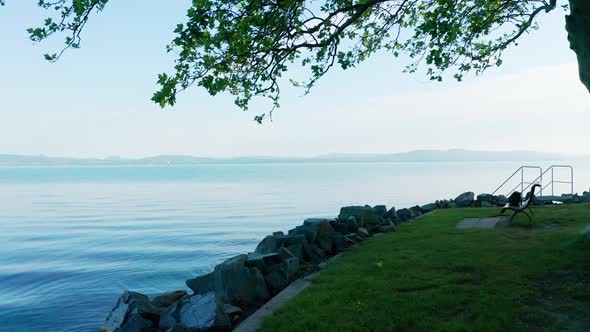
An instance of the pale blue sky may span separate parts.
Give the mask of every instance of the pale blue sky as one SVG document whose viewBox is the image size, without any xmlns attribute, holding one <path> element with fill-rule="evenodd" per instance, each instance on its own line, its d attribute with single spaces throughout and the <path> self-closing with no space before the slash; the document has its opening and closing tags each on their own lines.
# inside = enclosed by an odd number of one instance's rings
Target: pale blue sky
<svg viewBox="0 0 590 332">
<path fill-rule="evenodd" d="M 402 74 L 404 62 L 381 54 L 355 69 L 330 72 L 308 96 L 301 97 L 301 90 L 285 89 L 280 109 L 274 113 L 274 122 L 259 126 L 252 122 L 253 115 L 266 111 L 267 105 L 255 104 L 251 112 L 245 113 L 235 109 L 231 95 L 210 97 L 201 89 L 195 88 L 181 95 L 176 107 L 162 111 L 148 100 L 155 89 L 156 74 L 171 68 L 173 59 L 163 48 L 172 39 L 174 26 L 183 19 L 188 1 L 111 0 L 104 12 L 93 17 L 84 34 L 82 49 L 68 52 L 56 65 L 43 61 L 42 54 L 56 49 L 63 40 L 34 45 L 27 39 L 26 28 L 37 25 L 45 15 L 32 0 L 8 0 L 7 6 L 0 9 L 0 38 L 4 47 L 0 51 L 0 118 L 0 153 L 90 157 L 119 156 L 136 157 L 160 154 L 184 154 L 206 156 L 268 155 L 301 156 L 328 153 L 386 153 L 428 148 L 462 148 L 494 150 L 519 149 L 573 153 L 590 153 L 590 96 L 577 79 L 575 56 L 567 45 L 563 12 L 556 11 L 541 19 L 541 30 L 524 37 L 518 47 L 506 52 L 504 66 L 462 83 L 449 82 L 439 83 L 429 82 L 425 76 Z"/>
</svg>

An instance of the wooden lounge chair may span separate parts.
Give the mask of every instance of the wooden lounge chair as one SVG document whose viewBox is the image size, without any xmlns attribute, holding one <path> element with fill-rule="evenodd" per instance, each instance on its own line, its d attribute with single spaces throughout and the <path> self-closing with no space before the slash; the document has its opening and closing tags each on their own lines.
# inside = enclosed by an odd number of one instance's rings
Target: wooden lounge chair
<svg viewBox="0 0 590 332">
<path fill-rule="evenodd" d="M 533 218 L 524 210 L 528 209 L 534 216 L 534 211 L 530 208 L 530 204 L 534 204 L 535 194 L 535 190 L 538 186 L 539 189 L 541 186 L 540 184 L 536 184 L 532 186 L 528 198 L 517 206 L 510 205 L 510 203 L 506 204 L 501 210 L 500 215 L 502 215 L 506 210 L 510 210 L 515 212 L 510 216 L 510 221 L 519 213 L 525 214 L 528 218 L 531 223 Z"/>
</svg>

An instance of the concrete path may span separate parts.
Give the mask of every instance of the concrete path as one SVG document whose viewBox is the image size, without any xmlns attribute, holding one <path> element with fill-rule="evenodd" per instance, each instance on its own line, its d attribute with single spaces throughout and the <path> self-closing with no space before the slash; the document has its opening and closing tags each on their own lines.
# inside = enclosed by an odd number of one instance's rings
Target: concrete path
<svg viewBox="0 0 590 332">
<path fill-rule="evenodd" d="M 467 218 L 463 220 L 457 224 L 457 228 L 463 229 L 472 228 L 476 228 L 491 229 L 499 227 L 506 226 L 509 222 L 509 217 L 505 216 L 498 216 L 500 217 L 476 218 Z"/>
</svg>

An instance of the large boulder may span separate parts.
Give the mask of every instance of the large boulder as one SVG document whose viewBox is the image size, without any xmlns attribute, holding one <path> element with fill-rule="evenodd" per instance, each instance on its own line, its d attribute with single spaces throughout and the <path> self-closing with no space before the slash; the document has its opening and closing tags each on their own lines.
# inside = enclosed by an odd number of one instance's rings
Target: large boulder
<svg viewBox="0 0 590 332">
<path fill-rule="evenodd" d="M 407 221 L 411 219 L 411 213 L 409 209 L 404 208 L 397 211 L 397 215 L 400 221 L 403 222 Z"/>
<path fill-rule="evenodd" d="M 430 204 L 426 204 L 422 206 L 421 207 L 421 208 L 425 214 L 426 213 L 433 211 L 437 209 L 437 205 L 434 203 L 428 203 Z"/>
<path fill-rule="evenodd" d="M 261 272 L 258 268 L 245 266 L 248 259 L 248 255 L 238 255 L 223 262 L 215 267 L 214 271 L 206 275 L 187 280 L 186 285 L 193 290 L 195 294 L 201 294 L 213 291 L 217 294 L 224 303 L 228 303 L 239 307 L 243 309 L 247 312 L 254 310 L 266 302 L 270 297 L 264 278 Z"/>
<path fill-rule="evenodd" d="M 456 203 L 457 207 L 468 207 L 472 206 L 475 200 L 475 194 L 472 192 L 465 192 L 457 197 L 454 201 Z"/>
<path fill-rule="evenodd" d="M 280 248 L 284 241 L 284 235 L 281 233 L 276 233 L 278 234 L 269 235 L 264 238 L 258 245 L 255 250 L 255 252 L 264 254 L 265 253 L 271 253 L 276 252 Z"/>
<path fill-rule="evenodd" d="M 126 291 L 119 298 L 115 306 L 109 314 L 102 328 L 103 331 L 114 332 L 132 331 L 137 326 L 148 328 L 159 325 L 160 317 L 164 310 L 154 307 L 147 296 L 136 292 Z"/>
<path fill-rule="evenodd" d="M 412 219 L 416 218 L 424 214 L 424 210 L 419 206 L 417 205 L 410 208 L 409 209 L 410 214 Z"/>
<path fill-rule="evenodd" d="M 401 221 L 397 214 L 395 207 L 391 207 L 393 208 L 389 209 L 384 217 L 384 218 L 389 219 L 393 222 L 397 224 L 398 223 Z"/>
<path fill-rule="evenodd" d="M 373 208 L 375 212 L 379 217 L 383 217 L 387 214 L 388 210 L 387 211 L 386 205 L 377 205 L 373 207 Z"/>
<path fill-rule="evenodd" d="M 584 191 L 582 197 L 582 201 L 586 202 L 590 202 L 590 192 L 588 192 Z"/>
<path fill-rule="evenodd" d="M 180 290 L 157 295 L 151 302 L 154 307 L 161 308 L 168 307 L 174 303 L 175 302 L 186 297 L 188 293 L 184 290 Z"/>
<path fill-rule="evenodd" d="M 477 205 L 481 207 L 492 207 L 497 205 L 498 204 L 498 200 L 496 196 L 489 194 L 488 194 L 483 193 L 478 195 L 476 201 L 477 201 Z"/>
<path fill-rule="evenodd" d="M 332 251 L 332 239 L 331 235 L 335 232 L 331 224 L 332 219 L 312 218 L 305 220 L 303 226 L 306 229 L 310 229 L 315 235 L 315 241 L 309 241 L 311 242 L 315 242 L 319 248 L 329 253 L 333 252 Z"/>
<path fill-rule="evenodd" d="M 345 220 L 352 216 L 355 217 L 360 226 L 363 226 L 368 223 L 371 224 L 378 224 L 380 218 L 379 213 L 381 213 L 382 209 L 377 210 L 367 205 L 365 206 L 352 206 L 342 207 L 339 214 L 338 219 L 341 220 Z"/>
<path fill-rule="evenodd" d="M 194 295 L 177 303 L 170 307 L 162 317 L 160 324 L 160 328 L 171 331 L 181 330 L 185 329 L 189 331 L 230 331 L 231 327 L 231 321 L 224 309 L 224 305 L 214 292 Z"/>
</svg>

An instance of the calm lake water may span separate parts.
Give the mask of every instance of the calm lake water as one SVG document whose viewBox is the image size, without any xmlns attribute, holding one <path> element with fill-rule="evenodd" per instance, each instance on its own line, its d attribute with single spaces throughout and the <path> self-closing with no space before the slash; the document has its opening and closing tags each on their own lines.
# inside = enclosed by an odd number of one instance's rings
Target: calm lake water
<svg viewBox="0 0 590 332">
<path fill-rule="evenodd" d="M 0 331 L 97 331 L 122 291 L 129 289 L 152 295 L 161 292 L 185 288 L 184 280 L 210 271 L 219 262 L 236 254 L 252 251 L 263 236 L 277 230 L 285 231 L 299 224 L 307 217 L 334 217 L 343 205 L 380 204 L 401 208 L 445 198 L 453 198 L 464 191 L 491 192 L 522 163 L 511 162 L 465 163 L 294 163 L 226 165 L 79 167 L 48 167 L 0 168 Z M 576 169 L 576 190 L 581 192 L 590 188 L 590 161 L 570 162 Z M 550 162 L 528 162 L 546 167 Z"/>
</svg>

